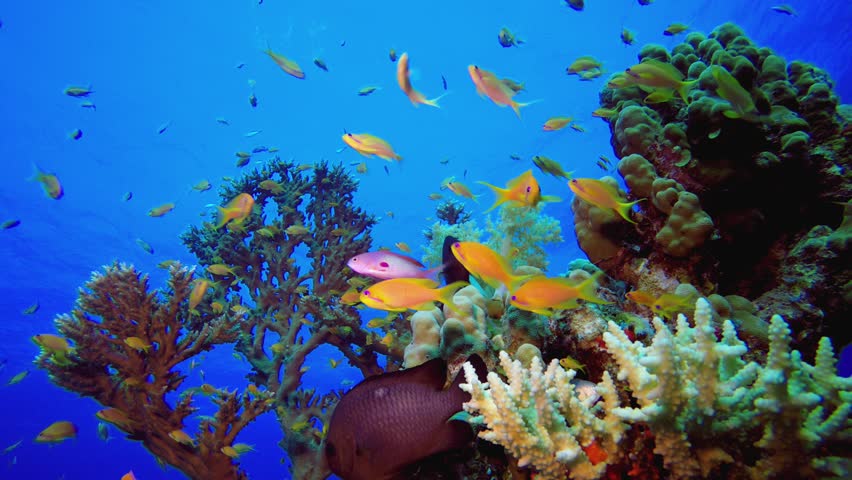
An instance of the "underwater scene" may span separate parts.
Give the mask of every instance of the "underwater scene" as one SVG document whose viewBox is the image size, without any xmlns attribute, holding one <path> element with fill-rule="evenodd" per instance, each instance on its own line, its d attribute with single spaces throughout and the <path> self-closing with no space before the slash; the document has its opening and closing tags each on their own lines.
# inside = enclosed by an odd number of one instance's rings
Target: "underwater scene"
<svg viewBox="0 0 852 480">
<path fill-rule="evenodd" d="M 588 0 L 430 2 L 237 0 L 172 2 L 131 0 L 120 2 L 5 2 L 0 7 L 2 157 L 7 158 L 0 184 L 0 335 L 0 479 L 197 480 L 289 479 L 302 480 L 827 479 L 852 477 L 852 315 L 852 105 L 852 3 L 829 0 L 750 1 Z"/>
</svg>

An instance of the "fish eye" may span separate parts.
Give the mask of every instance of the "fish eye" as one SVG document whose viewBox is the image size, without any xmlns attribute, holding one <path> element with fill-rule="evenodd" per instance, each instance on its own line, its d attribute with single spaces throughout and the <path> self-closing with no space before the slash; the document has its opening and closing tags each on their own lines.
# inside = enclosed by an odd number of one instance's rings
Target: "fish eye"
<svg viewBox="0 0 852 480">
<path fill-rule="evenodd" d="M 577 184 L 578 183 L 576 179 L 572 179 L 570 182 L 573 184 Z"/>
<path fill-rule="evenodd" d="M 345 134 L 350 137 L 354 136 L 350 133 Z"/>
<path fill-rule="evenodd" d="M 654 308 L 658 310 L 661 310 L 661 306 L 659 305 L 654 305 Z"/>
<path fill-rule="evenodd" d="M 512 295 L 511 298 L 512 301 L 517 301 L 517 297 L 516 295 Z"/>
<path fill-rule="evenodd" d="M 386 262 L 380 262 L 380 267 L 384 268 L 388 268 L 389 266 L 390 265 Z"/>
<path fill-rule="evenodd" d="M 460 244 L 461 243 L 457 242 L 453 244 L 453 248 L 460 248 Z"/>
<path fill-rule="evenodd" d="M 366 296 L 370 297 L 370 291 L 368 290 L 364 290 L 362 293 Z"/>
<path fill-rule="evenodd" d="M 531 187 L 529 186 L 526 187 L 526 192 L 529 193 L 531 192 Z"/>
</svg>

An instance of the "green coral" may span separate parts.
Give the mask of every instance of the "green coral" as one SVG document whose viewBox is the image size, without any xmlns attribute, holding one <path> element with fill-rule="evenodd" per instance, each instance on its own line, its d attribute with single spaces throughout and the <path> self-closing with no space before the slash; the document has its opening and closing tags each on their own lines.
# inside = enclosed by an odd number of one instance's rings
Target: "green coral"
<svg viewBox="0 0 852 480">
<path fill-rule="evenodd" d="M 561 227 L 557 219 L 543 213 L 544 203 L 534 207 L 528 207 L 504 205 L 500 208 L 499 219 L 496 223 L 489 216 L 487 220 L 487 230 L 490 236 L 486 244 L 496 251 L 507 255 L 513 267 L 524 265 L 546 270 L 549 262 L 543 245 L 562 242 Z M 507 252 L 507 245 L 511 246 Z"/>
</svg>

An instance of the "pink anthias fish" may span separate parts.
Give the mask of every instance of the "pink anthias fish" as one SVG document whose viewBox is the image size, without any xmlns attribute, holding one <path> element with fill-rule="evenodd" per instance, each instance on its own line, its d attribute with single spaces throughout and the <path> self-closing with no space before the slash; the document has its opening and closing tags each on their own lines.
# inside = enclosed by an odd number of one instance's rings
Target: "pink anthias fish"
<svg viewBox="0 0 852 480">
<path fill-rule="evenodd" d="M 428 270 L 423 264 L 412 258 L 389 251 L 375 251 L 356 255 L 347 262 L 347 266 L 357 273 L 374 278 L 384 280 L 402 278 L 421 278 L 436 279 L 437 275 L 443 270 L 443 265 Z"/>
</svg>

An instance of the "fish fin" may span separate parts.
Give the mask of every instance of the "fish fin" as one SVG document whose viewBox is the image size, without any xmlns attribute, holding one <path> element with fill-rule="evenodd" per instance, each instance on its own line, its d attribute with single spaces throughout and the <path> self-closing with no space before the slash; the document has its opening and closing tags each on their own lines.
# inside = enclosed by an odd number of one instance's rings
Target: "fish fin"
<svg viewBox="0 0 852 480">
<path fill-rule="evenodd" d="M 510 104 L 512 108 L 515 112 L 519 119 L 521 118 L 520 108 L 526 107 L 531 105 L 542 101 L 542 99 L 536 99 L 538 100 L 533 100 L 529 102 L 519 103 L 514 101 Z"/>
<path fill-rule="evenodd" d="M 551 195 L 545 195 L 541 197 L 540 202 L 553 203 L 560 202 L 563 200 L 560 197 Z"/>
<path fill-rule="evenodd" d="M 507 197 L 508 190 L 493 185 L 483 181 L 479 181 L 476 183 L 482 184 L 488 187 L 493 190 L 496 196 L 495 203 L 487 210 L 483 213 L 488 213 L 509 200 Z"/>
<path fill-rule="evenodd" d="M 630 212 L 632 211 L 632 207 L 645 199 L 640 199 L 634 202 L 622 203 L 618 203 L 618 207 L 616 209 L 620 216 L 629 222 L 634 224 L 638 223 L 630 218 Z"/>
<path fill-rule="evenodd" d="M 424 271 L 423 273 L 426 279 L 433 281 L 437 284 L 440 284 L 438 277 L 444 270 L 447 265 L 446 264 L 442 264 L 438 266 Z"/>
<path fill-rule="evenodd" d="M 685 82 L 681 82 L 677 89 L 678 94 L 680 95 L 684 102 L 688 105 L 690 102 L 688 98 L 688 91 L 692 88 L 698 83 L 698 79 L 693 80 Z"/>
<path fill-rule="evenodd" d="M 424 288 L 432 288 L 437 287 L 439 283 L 438 283 L 436 279 L 428 278 L 411 278 L 406 280 Z"/>
<path fill-rule="evenodd" d="M 441 95 L 432 99 L 426 99 L 424 98 L 422 102 L 423 104 L 437 108 L 441 108 L 438 102 L 440 100 L 451 93 L 451 92 L 447 91 Z"/>
<path fill-rule="evenodd" d="M 577 286 L 578 292 L 578 297 L 586 301 L 599 304 L 611 304 L 611 302 L 604 300 L 597 295 L 598 279 L 605 273 L 602 271 L 598 271 Z"/>
<path fill-rule="evenodd" d="M 742 117 L 734 110 L 730 109 L 726 110 L 722 112 L 725 117 L 732 119 L 738 119 Z"/>
<path fill-rule="evenodd" d="M 227 212 L 224 208 L 220 206 L 216 206 L 217 208 L 217 223 L 215 227 L 215 231 L 221 228 L 227 224 L 229 219 L 227 217 Z"/>
<path fill-rule="evenodd" d="M 458 308 L 453 301 L 453 297 L 458 290 L 470 284 L 464 281 L 459 281 L 450 284 L 438 290 L 437 301 L 441 302 L 448 308 L 455 313 L 460 315 L 464 314 Z"/>
<path fill-rule="evenodd" d="M 578 308 L 579 304 L 576 299 L 572 299 L 553 306 L 552 308 L 555 310 L 568 310 Z"/>
</svg>

